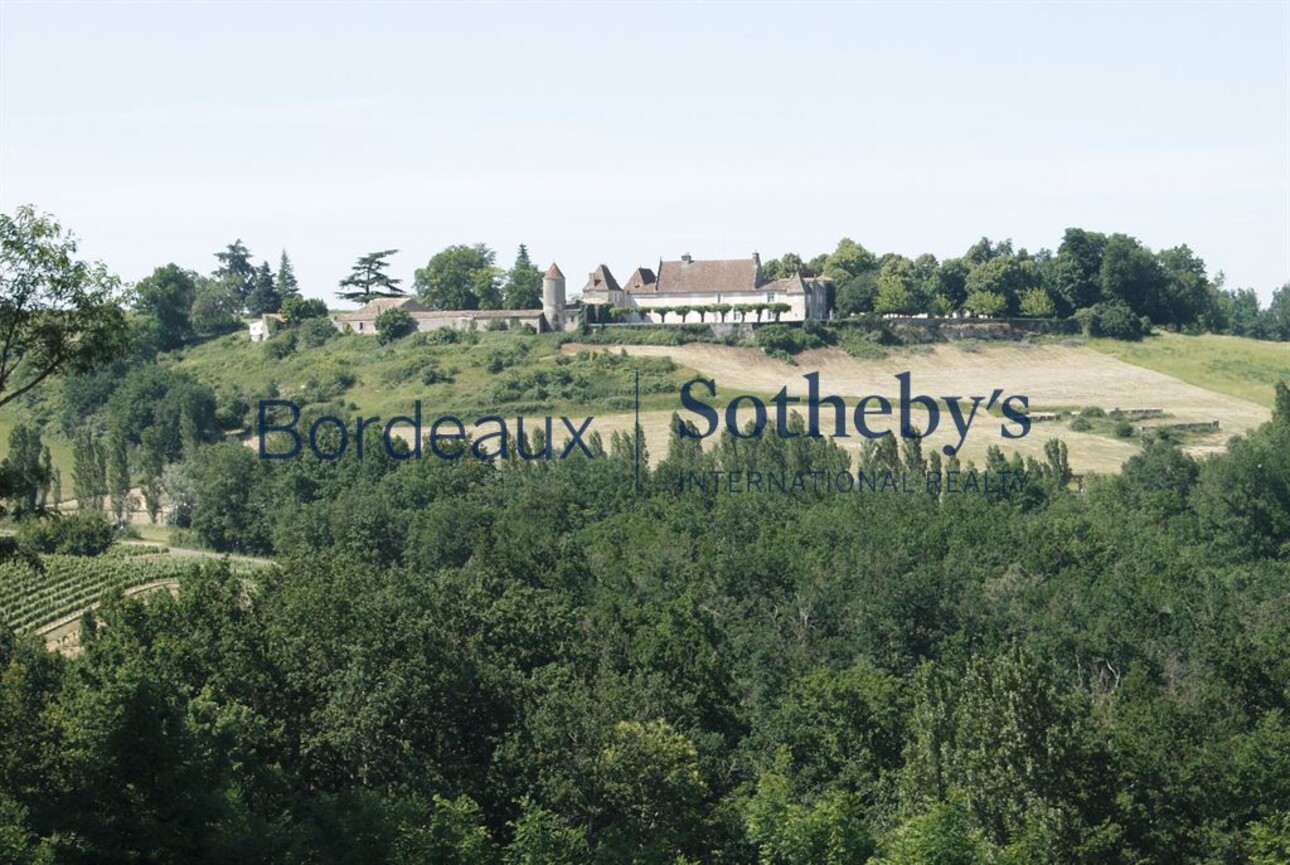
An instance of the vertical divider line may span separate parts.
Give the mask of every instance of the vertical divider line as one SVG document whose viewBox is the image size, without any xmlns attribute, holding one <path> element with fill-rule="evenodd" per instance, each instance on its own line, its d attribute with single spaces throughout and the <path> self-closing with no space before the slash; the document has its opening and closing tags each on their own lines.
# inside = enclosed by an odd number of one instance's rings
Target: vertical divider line
<svg viewBox="0 0 1290 865">
<path fill-rule="evenodd" d="M 635 423 L 633 434 L 634 444 L 634 467 L 635 491 L 638 496 L 641 492 L 640 465 L 641 448 L 640 407 L 639 368 L 634 370 L 635 386 L 635 409 L 634 413 Z"/>
</svg>

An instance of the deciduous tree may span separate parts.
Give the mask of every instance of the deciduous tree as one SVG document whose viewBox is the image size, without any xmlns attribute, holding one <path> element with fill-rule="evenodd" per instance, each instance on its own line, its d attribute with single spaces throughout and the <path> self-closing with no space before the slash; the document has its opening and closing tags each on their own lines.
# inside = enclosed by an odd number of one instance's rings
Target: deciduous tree
<svg viewBox="0 0 1290 865">
<path fill-rule="evenodd" d="M 90 264 L 75 258 L 78 243 L 49 216 L 39 214 L 30 206 L 20 207 L 13 216 L 0 213 L 0 407 L 27 393 L 58 371 L 84 372 L 116 356 L 125 349 L 127 330 L 120 302 L 119 281 L 100 263 Z"/>
<path fill-rule="evenodd" d="M 426 265 L 415 272 L 414 285 L 418 297 L 429 306 L 436 309 L 483 309 L 496 308 L 500 299 L 497 290 L 497 270 L 494 265 L 495 253 L 483 244 L 450 246 L 433 256 Z"/>
</svg>

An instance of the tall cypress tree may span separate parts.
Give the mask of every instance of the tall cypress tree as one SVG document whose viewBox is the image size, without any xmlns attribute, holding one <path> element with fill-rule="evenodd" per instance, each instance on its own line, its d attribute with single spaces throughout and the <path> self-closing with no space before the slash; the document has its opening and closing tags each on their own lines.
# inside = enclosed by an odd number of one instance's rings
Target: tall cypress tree
<svg viewBox="0 0 1290 865">
<path fill-rule="evenodd" d="M 161 480 L 165 465 L 164 455 L 155 428 L 150 427 L 141 433 L 140 438 L 139 458 L 141 475 L 141 489 L 148 514 L 151 522 L 156 523 L 161 504 L 162 489 Z"/>
<path fill-rule="evenodd" d="M 78 508 L 102 511 L 104 493 L 107 489 L 106 472 L 106 461 L 103 447 L 99 439 L 89 427 L 83 427 L 76 435 L 73 445 L 73 486 Z"/>
<path fill-rule="evenodd" d="M 109 434 L 107 453 L 107 477 L 111 499 L 112 511 L 118 523 L 123 523 L 128 516 L 128 503 L 130 484 L 127 447 L 125 438 L 118 429 L 114 428 Z"/>
</svg>

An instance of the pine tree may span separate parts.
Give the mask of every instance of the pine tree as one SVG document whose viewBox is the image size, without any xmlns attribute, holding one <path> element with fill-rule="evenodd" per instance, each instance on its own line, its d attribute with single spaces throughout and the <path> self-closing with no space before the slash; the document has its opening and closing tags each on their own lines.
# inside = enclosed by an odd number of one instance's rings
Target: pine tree
<svg viewBox="0 0 1290 865">
<path fill-rule="evenodd" d="M 526 246 L 521 243 L 513 267 L 507 273 L 503 288 L 503 307 L 509 309 L 536 309 L 542 307 L 542 275 L 538 268 L 532 264 Z"/>
<path fill-rule="evenodd" d="M 254 287 L 255 268 L 251 261 L 250 252 L 240 239 L 228 245 L 224 251 L 215 254 L 220 263 L 213 275 L 216 280 L 227 284 L 235 294 L 240 305 L 244 308 Z"/>
<path fill-rule="evenodd" d="M 255 272 L 252 289 L 247 301 L 248 312 L 253 315 L 258 315 L 277 312 L 281 305 L 281 297 L 269 264 L 265 260 Z"/>
<path fill-rule="evenodd" d="M 351 301 L 366 303 L 375 297 L 396 297 L 404 295 L 404 291 L 397 287 L 401 280 L 389 276 L 383 272 L 388 265 L 387 259 L 399 250 L 393 249 L 369 253 L 359 258 L 348 277 L 340 281 L 341 288 L 350 290 L 336 293 L 340 298 Z"/>
<path fill-rule="evenodd" d="M 294 269 L 285 248 L 281 254 L 276 280 L 279 296 L 283 300 L 289 297 L 300 297 L 300 292 Z"/>
</svg>

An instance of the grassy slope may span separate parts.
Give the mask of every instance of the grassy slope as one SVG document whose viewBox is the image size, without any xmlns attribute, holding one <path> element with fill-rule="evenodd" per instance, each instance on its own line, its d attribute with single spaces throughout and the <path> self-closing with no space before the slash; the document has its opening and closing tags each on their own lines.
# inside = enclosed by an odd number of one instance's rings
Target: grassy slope
<svg viewBox="0 0 1290 865">
<path fill-rule="evenodd" d="M 1278 381 L 1290 381 L 1290 343 L 1266 342 L 1237 337 L 1216 335 L 1187 336 L 1165 333 L 1135 343 L 1104 339 L 1090 341 L 1093 348 L 1131 364 L 1168 375 L 1205 389 L 1241 398 L 1270 408 L 1273 403 L 1273 386 Z"/>
<path fill-rule="evenodd" d="M 634 396 L 630 360 L 611 371 L 575 360 L 564 369 L 588 381 L 575 398 L 560 395 L 554 387 L 548 395 L 532 394 L 518 400 L 497 399 L 493 388 L 500 382 L 541 368 L 556 372 L 561 340 L 557 336 L 481 332 L 477 344 L 424 345 L 414 335 L 384 347 L 371 337 L 353 335 L 336 337 L 319 347 L 299 348 L 282 359 L 272 358 L 266 345 L 249 343 L 244 334 L 233 334 L 190 349 L 174 358 L 179 367 L 220 392 L 237 387 L 252 401 L 269 395 L 272 382 L 284 400 L 304 391 L 311 379 L 324 381 L 340 372 L 352 374 L 358 381 L 336 398 L 366 415 L 388 416 L 410 412 L 414 401 L 421 399 L 426 417 L 456 411 L 467 417 L 490 412 L 514 414 L 514 403 L 523 403 L 526 414 L 547 413 L 562 414 L 624 408 Z M 642 407 L 656 407 L 669 404 L 680 383 L 693 376 L 693 372 L 678 368 L 666 373 L 656 364 L 642 372 Z M 451 374 L 453 381 L 424 385 L 421 373 L 430 363 Z M 508 365 L 499 372 L 489 371 L 490 362 L 500 355 Z"/>
<path fill-rule="evenodd" d="M 414 336 L 384 347 L 371 337 L 341 336 L 315 348 L 301 348 L 281 359 L 273 358 L 265 345 L 250 343 L 240 331 L 165 358 L 225 394 L 238 389 L 250 402 L 268 395 L 275 384 L 282 397 L 298 396 L 311 380 L 324 381 L 344 371 L 354 375 L 356 383 L 337 397 L 352 412 L 385 417 L 409 411 L 414 400 L 421 399 L 426 417 L 459 411 L 468 419 L 491 410 L 504 414 L 595 414 L 611 424 L 630 416 L 631 365 L 606 370 L 575 359 L 569 369 L 591 383 L 572 395 L 498 402 L 493 396 L 497 383 L 535 369 L 556 369 L 556 357 L 574 350 L 555 337 L 481 332 L 477 344 L 423 345 Z M 1116 361 L 1171 377 L 1217 395 L 1213 405 L 1194 405 L 1195 419 L 1225 417 L 1224 429 L 1232 429 L 1223 399 L 1233 397 L 1264 407 L 1272 405 L 1272 383 L 1290 376 L 1290 344 L 1268 343 L 1233 337 L 1163 334 L 1136 344 L 1094 339 L 1088 348 L 1042 346 L 1023 353 L 1010 346 L 985 346 L 972 351 L 954 346 L 923 347 L 919 352 L 897 350 L 885 360 L 857 361 L 844 358 L 833 382 L 843 394 L 859 389 L 845 386 L 886 382 L 894 368 L 917 369 L 920 382 L 948 376 L 969 378 L 975 385 L 1026 367 L 1028 372 L 1013 384 L 1033 387 L 1034 407 L 1133 404 L 1130 396 L 1100 399 L 1079 386 L 1084 383 L 1102 388 L 1116 380 L 1149 402 L 1161 396 L 1158 386 L 1132 382 L 1133 374 L 1107 367 L 1099 376 L 1081 375 Z M 699 371 L 715 375 L 724 386 L 718 406 L 737 384 L 744 391 L 768 395 L 813 367 L 828 371 L 836 353 L 803 356 L 798 367 L 788 367 L 753 350 L 696 345 L 626 348 L 631 354 L 674 358 L 680 366 L 669 372 L 648 372 L 641 408 L 651 416 L 662 412 L 661 424 L 676 406 L 678 385 Z M 70 443 L 49 424 L 44 435 L 62 472 L 65 490 L 71 486 Z M 7 449 L 8 432 L 19 417 L 33 415 L 30 409 L 11 406 L 0 411 L 0 455 Z M 56 417 L 60 388 L 56 382 L 43 390 L 38 416 Z M 442 370 L 457 370 L 451 383 L 423 384 L 420 372 L 432 361 Z M 499 354 L 509 359 L 507 369 L 490 373 L 489 362 Z M 1066 379 L 1074 378 L 1058 389 L 1042 387 L 1042 379 Z M 1119 450 L 1096 459 L 1097 464 L 1118 464 Z M 588 350 L 619 352 L 618 347 L 587 346 Z"/>
</svg>

